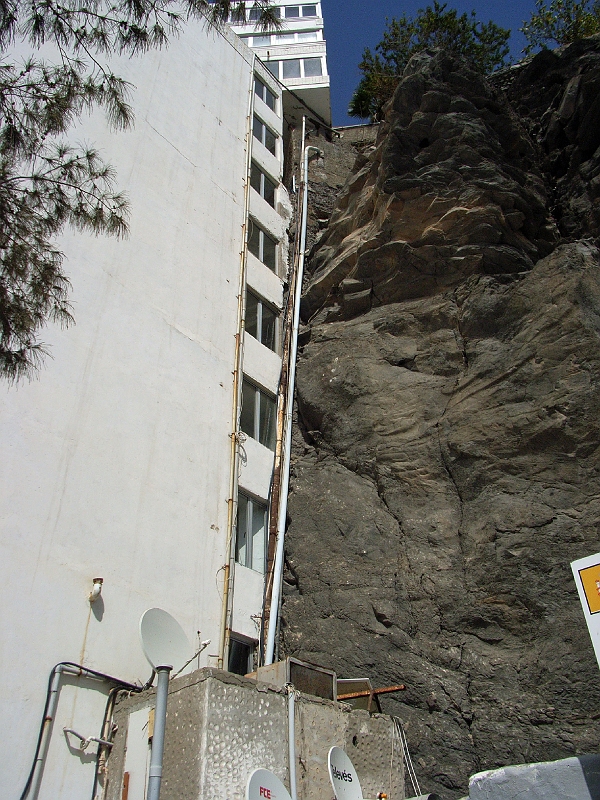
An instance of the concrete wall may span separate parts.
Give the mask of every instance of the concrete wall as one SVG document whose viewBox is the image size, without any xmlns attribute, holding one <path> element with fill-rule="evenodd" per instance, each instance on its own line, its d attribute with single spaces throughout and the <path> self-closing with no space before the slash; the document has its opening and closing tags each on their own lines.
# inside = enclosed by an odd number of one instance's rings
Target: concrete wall
<svg viewBox="0 0 600 800">
<path fill-rule="evenodd" d="M 243 800 L 248 777 L 254 769 L 261 767 L 274 772 L 289 789 L 288 748 L 288 701 L 286 691 L 208 668 L 171 682 L 168 705 L 164 764 L 161 800 L 223 800 Z M 333 796 L 327 770 L 327 755 L 331 746 L 338 745 L 345 749 L 356 767 L 365 797 L 375 797 L 378 791 L 387 791 L 389 800 L 402 800 L 404 796 L 402 753 L 391 718 L 362 711 L 350 711 L 349 706 L 300 694 L 295 709 L 298 800 L 319 800 Z M 144 778 L 148 762 L 148 714 L 154 703 L 154 692 L 149 692 L 125 700 L 118 705 L 115 719 L 118 729 L 109 763 L 107 800 L 120 800 L 125 771 L 129 788 L 128 800 L 143 800 Z"/>
<path fill-rule="evenodd" d="M 117 62 L 115 70 L 134 85 L 135 129 L 111 134 L 100 116 L 85 120 L 73 136 L 94 143 L 117 169 L 119 184 L 129 195 L 132 207 L 130 237 L 124 241 L 70 234 L 60 243 L 67 255 L 76 326 L 65 331 L 51 326 L 43 333 L 52 353 L 35 381 L 0 390 L 1 500 L 0 602 L 3 608 L 1 669 L 4 675 L 0 714 L 0 784 L 3 798 L 17 797 L 24 785 L 34 753 L 49 672 L 56 662 L 70 660 L 133 682 L 145 682 L 150 670 L 138 642 L 138 622 L 145 608 L 158 605 L 177 617 L 191 641 L 213 639 L 200 663 L 213 663 L 219 640 L 229 485 L 237 300 L 244 235 L 247 116 L 253 94 L 252 53 L 229 31 L 224 37 L 192 23 L 168 49 Z M 86 736 L 99 734 L 108 686 L 68 678 L 63 684 L 40 796 L 44 800 L 87 797 L 91 791 L 95 745 L 84 753 L 69 747 L 61 729 L 68 725 Z M 281 302 L 281 280 L 258 263 L 251 274 Z M 254 477 L 255 493 L 267 498 L 272 455 L 262 453 L 259 464 L 263 483 Z M 260 613 L 261 593 L 255 585 L 238 624 L 251 628 L 250 615 Z M 102 596 L 91 608 L 88 598 L 94 576 L 104 577 Z"/>
</svg>

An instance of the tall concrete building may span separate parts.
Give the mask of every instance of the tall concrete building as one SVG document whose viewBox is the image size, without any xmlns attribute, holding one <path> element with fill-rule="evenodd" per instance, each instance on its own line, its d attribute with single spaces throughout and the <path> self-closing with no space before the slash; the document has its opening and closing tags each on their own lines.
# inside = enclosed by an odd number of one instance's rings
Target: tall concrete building
<svg viewBox="0 0 600 800">
<path fill-rule="evenodd" d="M 251 50 L 232 31 L 214 32 L 192 22 L 168 49 L 117 61 L 114 69 L 134 86 L 135 127 L 127 132 L 110 133 L 101 114 L 84 120 L 72 136 L 95 144 L 114 166 L 132 207 L 129 237 L 123 242 L 68 232 L 60 244 L 67 256 L 76 326 L 66 330 L 50 327 L 43 333 L 51 353 L 37 379 L 14 386 L 1 385 L 2 541 L 0 592 L 2 610 L 0 783 L 2 796 L 72 800 L 90 796 L 95 767 L 92 750 L 83 752 L 68 728 L 86 737 L 99 734 L 111 679 L 142 685 L 151 674 L 138 640 L 140 615 L 150 607 L 162 607 L 178 620 L 192 642 L 212 641 L 189 667 L 214 666 L 245 674 L 253 667 L 260 633 L 267 545 L 267 513 L 274 462 L 276 397 L 281 366 L 281 314 L 287 266 L 287 227 L 292 207 L 282 183 L 282 88 Z M 46 698 L 59 699 L 55 718 L 43 724 Z M 36 746 L 40 726 L 50 734 L 48 751 Z"/>
<path fill-rule="evenodd" d="M 322 3 L 299 3 L 294 0 L 278 0 L 274 4 L 281 23 L 281 29 L 267 34 L 256 29 L 257 10 L 253 8 L 252 0 L 246 2 L 247 18 L 245 25 L 232 21 L 232 29 L 254 50 L 265 65 L 285 88 L 284 99 L 286 117 L 297 117 L 305 113 L 301 100 L 327 125 L 331 125 L 330 92 L 330 82 L 327 65 Z"/>
</svg>

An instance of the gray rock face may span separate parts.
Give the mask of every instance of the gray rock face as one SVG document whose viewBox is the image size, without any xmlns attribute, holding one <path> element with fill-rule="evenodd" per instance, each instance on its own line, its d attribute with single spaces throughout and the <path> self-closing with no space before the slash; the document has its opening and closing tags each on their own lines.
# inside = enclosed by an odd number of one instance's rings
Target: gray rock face
<svg viewBox="0 0 600 800">
<path fill-rule="evenodd" d="M 361 156 L 313 257 L 313 271 L 305 297 L 305 314 L 316 314 L 298 365 L 298 424 L 296 428 L 281 642 L 286 653 L 334 667 L 342 677 L 370 676 L 377 686 L 405 683 L 408 691 L 383 699 L 384 710 L 404 719 L 422 789 L 453 799 L 466 794 L 469 774 L 503 765 L 555 759 L 598 749 L 599 676 L 568 563 L 600 550 L 600 436 L 600 261 L 592 242 L 558 243 L 541 146 L 487 84 L 442 54 L 411 62 L 376 148 Z"/>
<path fill-rule="evenodd" d="M 600 34 L 555 51 L 544 51 L 523 68 L 514 71 L 514 79 L 505 87 L 525 125 L 539 144 L 542 157 L 541 167 L 547 177 L 553 211 L 562 234 L 567 237 L 593 236 L 597 241 L 600 232 Z"/>
<path fill-rule="evenodd" d="M 364 290 L 373 306 L 431 294 L 452 286 L 472 274 L 512 274 L 530 270 L 536 260 L 551 251 L 557 235 L 547 204 L 545 183 L 535 165 L 535 150 L 522 125 L 480 76 L 443 54 L 413 58 L 399 86 L 377 149 L 357 162 L 357 167 L 312 261 L 312 277 L 304 298 L 304 314 L 308 317 L 324 306 L 338 308 L 338 317 L 354 316 L 353 294 Z"/>
</svg>

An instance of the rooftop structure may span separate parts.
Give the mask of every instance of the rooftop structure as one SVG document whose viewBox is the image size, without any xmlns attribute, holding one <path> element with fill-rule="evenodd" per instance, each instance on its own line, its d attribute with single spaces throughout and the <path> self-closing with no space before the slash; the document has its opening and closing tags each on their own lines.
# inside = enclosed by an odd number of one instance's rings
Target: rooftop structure
<svg viewBox="0 0 600 800">
<path fill-rule="evenodd" d="M 253 9 L 252 0 L 247 1 L 247 24 L 230 23 L 233 29 L 258 56 L 272 73 L 289 91 L 284 93 L 284 115 L 296 120 L 306 113 L 306 109 L 297 99 L 301 100 L 327 125 L 331 125 L 330 84 L 327 66 L 322 7 L 321 2 L 299 4 L 293 0 L 278 0 L 277 7 L 283 28 L 275 32 L 264 32 L 256 29 L 257 10 Z"/>
</svg>

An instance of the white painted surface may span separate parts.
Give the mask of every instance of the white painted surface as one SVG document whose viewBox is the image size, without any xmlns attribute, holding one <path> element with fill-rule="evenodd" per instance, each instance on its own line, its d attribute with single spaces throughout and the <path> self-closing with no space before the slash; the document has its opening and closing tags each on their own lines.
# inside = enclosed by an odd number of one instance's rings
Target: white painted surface
<svg viewBox="0 0 600 800">
<path fill-rule="evenodd" d="M 266 389 L 272 394 L 276 394 L 278 387 L 281 369 L 281 358 L 274 352 L 260 343 L 250 335 L 246 333 L 245 337 L 244 358 L 244 374 L 251 378 L 253 382 L 258 384 Z"/>
<path fill-rule="evenodd" d="M 247 110 L 252 88 L 252 56 L 230 32 L 225 38 L 192 24 L 168 50 L 150 53 L 138 60 L 120 59 L 116 70 L 135 85 L 136 129 L 122 133 L 109 133 L 99 115 L 87 120 L 74 136 L 95 143 L 117 170 L 119 184 L 131 197 L 131 234 L 125 242 L 68 233 L 63 240 L 77 326 L 67 330 L 49 328 L 43 334 L 53 353 L 35 382 L 0 388 L 1 517 L 4 533 L 0 558 L 0 602 L 3 608 L 1 665 L 5 676 L 0 713 L 0 782 L 3 797 L 19 797 L 29 771 L 43 708 L 48 673 L 57 661 L 70 660 L 132 682 L 144 682 L 150 673 L 136 633 L 141 614 L 150 606 L 161 606 L 179 621 L 193 645 L 208 637 L 214 653 L 219 636 L 226 529 L 238 283 L 243 240 Z M 98 735 L 106 700 L 106 685 L 70 678 L 63 686 L 40 795 L 41 800 L 73 800 L 90 795 L 93 777 L 93 753 L 68 750 L 61 727 L 72 727 L 86 735 Z M 267 497 L 270 474 L 260 453 L 257 474 L 249 482 Z M 87 599 L 95 576 L 104 577 L 102 597 L 91 607 Z M 247 616 L 261 609 L 247 605 Z"/>
<path fill-rule="evenodd" d="M 143 708 L 133 712 L 129 715 L 127 733 L 127 741 L 125 755 L 124 773 L 128 775 L 128 791 L 127 800 L 144 800 L 146 796 L 148 771 L 150 760 L 149 727 L 149 708 Z"/>
<path fill-rule="evenodd" d="M 282 218 L 274 208 L 253 189 L 250 194 L 250 214 L 259 224 L 265 231 L 278 241 L 282 241 L 285 235 L 286 227 L 286 220 Z"/>
<path fill-rule="evenodd" d="M 278 308 L 282 308 L 283 300 L 283 288 L 282 281 L 275 273 L 268 269 L 254 256 L 249 252 L 247 258 L 247 285 L 263 298 Z"/>
<path fill-rule="evenodd" d="M 244 442 L 239 474 L 239 487 L 265 501 L 268 499 L 268 490 L 273 472 L 274 452 L 254 439 L 248 436 Z"/>
<path fill-rule="evenodd" d="M 258 639 L 260 634 L 259 619 L 252 619 L 248 612 L 249 604 L 254 608 L 262 606 L 264 586 L 264 578 L 262 574 L 240 564 L 235 564 L 235 576 L 232 620 L 232 630 L 251 639 Z"/>
</svg>

